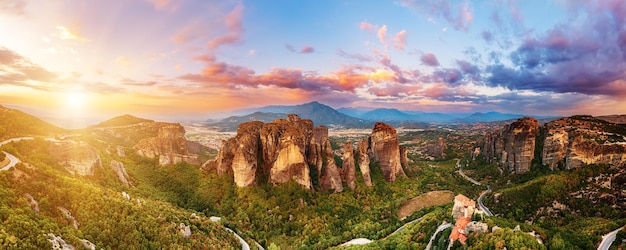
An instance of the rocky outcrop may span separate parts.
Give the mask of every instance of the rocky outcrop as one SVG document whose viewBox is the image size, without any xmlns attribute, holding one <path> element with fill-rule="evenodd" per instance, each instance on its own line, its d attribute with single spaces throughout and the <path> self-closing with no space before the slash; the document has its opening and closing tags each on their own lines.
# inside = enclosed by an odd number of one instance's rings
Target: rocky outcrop
<svg viewBox="0 0 626 250">
<path fill-rule="evenodd" d="M 408 170 L 409 168 L 408 150 L 407 147 L 403 146 L 400 146 L 400 151 L 401 163 L 402 167 Z"/>
<path fill-rule="evenodd" d="M 158 128 L 158 136 L 141 140 L 133 147 L 140 156 L 151 158 L 158 158 L 159 162 L 159 165 L 163 165 L 176 164 L 181 162 L 185 162 L 193 164 L 200 164 L 197 155 L 191 154 L 187 147 L 187 141 L 184 136 L 185 134 L 185 128 L 179 124 L 165 124 Z"/>
<path fill-rule="evenodd" d="M 125 168 L 123 163 L 113 160 L 111 160 L 110 165 L 109 165 L 111 169 L 112 170 L 117 174 L 120 181 L 121 182 L 128 187 L 133 185 L 132 184 L 129 180 L 130 178 Z"/>
<path fill-rule="evenodd" d="M 60 236 L 56 236 L 56 235 L 52 233 L 48 233 L 44 235 L 48 237 L 48 241 L 52 244 L 52 249 L 59 250 L 74 250 L 75 248 L 74 246 L 70 244 L 65 242 L 65 240 Z"/>
<path fill-rule="evenodd" d="M 308 189 L 312 189 L 312 182 L 309 171 L 308 163 L 306 159 L 307 150 L 313 132 L 313 123 L 309 120 L 301 120 L 297 115 L 289 114 L 286 120 L 280 119 L 273 122 L 265 124 L 261 130 L 260 137 L 263 155 L 263 159 L 265 164 L 265 169 L 269 169 L 269 182 L 275 185 L 281 184 L 291 180 L 295 180 L 299 184 Z"/>
<path fill-rule="evenodd" d="M 248 122 L 250 123 L 245 123 L 239 126 L 235 146 L 232 151 L 233 156 L 232 161 L 232 171 L 234 176 L 234 180 L 237 185 L 243 187 L 256 186 L 256 173 L 258 166 L 258 162 L 259 132 L 263 125 L 263 122 Z"/>
<path fill-rule="evenodd" d="M 348 186 L 351 190 L 355 190 L 356 186 L 356 173 L 354 157 L 354 150 L 352 142 L 348 141 L 342 148 L 343 153 L 342 158 L 342 168 L 344 180 Z"/>
<path fill-rule="evenodd" d="M 436 142 L 432 144 L 427 147 L 427 153 L 433 157 L 436 158 L 445 158 L 446 156 L 445 151 L 448 147 L 445 139 L 441 138 L 438 138 Z"/>
<path fill-rule="evenodd" d="M 371 180 L 369 164 L 370 164 L 370 160 L 368 152 L 369 146 L 369 138 L 365 139 L 363 139 L 359 142 L 357 150 L 359 167 L 363 177 L 365 185 L 369 187 L 373 185 Z"/>
<path fill-rule="evenodd" d="M 626 139 L 624 135 L 612 133 L 615 130 L 619 130 L 620 125 L 612 124 L 589 117 L 581 116 L 576 117 L 564 118 L 547 123 L 544 127 L 545 138 L 542 153 L 542 164 L 548 165 L 552 170 L 561 165 L 566 169 L 578 168 L 590 164 L 606 164 L 616 166 L 626 162 Z"/>
<path fill-rule="evenodd" d="M 525 117 L 517 120 L 517 121 L 503 127 L 500 131 L 486 133 L 483 149 L 486 159 L 491 164 L 498 164 L 510 172 L 517 173 L 523 173 L 529 171 L 531 163 L 535 156 L 534 154 L 536 138 L 539 134 L 539 124 L 537 120 L 533 118 Z"/>
<path fill-rule="evenodd" d="M 328 136 L 328 128 L 323 126 L 313 127 L 313 123 L 309 120 L 302 120 L 296 115 L 288 115 L 286 119 L 279 119 L 271 123 L 253 122 L 243 123 L 239 125 L 237 133 L 235 137 L 222 142 L 222 146 L 216 158 L 204 164 L 204 168 L 215 169 L 219 175 L 232 174 L 237 185 L 242 187 L 247 186 L 256 186 L 258 180 L 265 180 L 269 183 L 278 185 L 292 180 L 308 189 L 312 189 L 318 185 L 320 190 L 332 190 L 339 192 L 343 191 L 343 179 L 353 191 L 356 187 L 356 172 L 354 158 L 354 150 L 351 143 L 344 145 L 343 166 L 341 170 L 335 161 L 335 154 Z M 360 142 L 358 152 L 359 165 L 366 185 L 372 186 L 369 167 L 370 159 L 370 153 L 379 164 L 387 180 L 394 182 L 397 176 L 406 176 L 401 164 L 409 165 L 405 149 L 401 151 L 395 129 L 387 124 L 379 123 L 374 129 L 371 137 Z"/>
<path fill-rule="evenodd" d="M 337 165 L 334 159 L 334 154 L 329 140 L 326 140 L 325 147 L 324 146 L 325 152 L 324 156 L 325 160 L 325 164 L 320 180 L 320 186 L 322 190 L 333 190 L 336 192 L 343 192 L 343 186 L 341 176 L 338 169 Z"/>
<path fill-rule="evenodd" d="M 94 174 L 95 168 L 102 166 L 100 157 L 96 148 L 83 142 L 75 141 L 57 141 L 49 154 L 54 157 L 60 164 L 64 166 L 67 171 L 82 176 L 89 176 Z"/>
<path fill-rule="evenodd" d="M 25 196 L 28 199 L 32 209 L 38 214 L 39 214 L 40 210 L 38 201 L 33 198 L 29 193 L 26 193 Z"/>
<path fill-rule="evenodd" d="M 384 123 L 377 122 L 372 132 L 370 139 L 370 147 L 372 150 L 372 159 L 378 162 L 381 169 L 387 181 L 394 182 L 398 176 L 406 176 L 402 168 L 401 164 L 399 143 L 396 131 L 393 127 Z"/>
<path fill-rule="evenodd" d="M 69 210 L 63 207 L 57 207 L 58 210 L 61 211 L 66 220 L 77 230 L 78 230 L 79 226 L 79 224 L 73 216 Z"/>
</svg>

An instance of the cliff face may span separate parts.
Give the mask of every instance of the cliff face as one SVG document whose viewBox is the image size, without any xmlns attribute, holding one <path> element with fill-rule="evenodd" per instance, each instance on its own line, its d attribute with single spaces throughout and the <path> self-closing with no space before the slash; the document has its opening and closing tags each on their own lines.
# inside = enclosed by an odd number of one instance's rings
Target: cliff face
<svg viewBox="0 0 626 250">
<path fill-rule="evenodd" d="M 541 164 L 549 166 L 553 170 L 559 167 L 567 169 L 577 168 L 592 164 L 605 164 L 615 166 L 625 165 L 626 161 L 626 126 L 607 122 L 588 116 L 574 116 L 551 121 L 540 128 L 537 121 L 532 118 L 523 118 L 495 132 L 488 132 L 484 137 L 483 153 L 490 164 L 498 164 L 512 172 L 521 173 L 530 170 L 530 164 L 533 159 L 541 160 Z M 537 148 L 541 152 L 540 156 L 534 154 L 536 141 L 542 144 Z"/>
<path fill-rule="evenodd" d="M 354 158 L 354 150 L 351 143 L 344 145 L 343 166 L 341 170 L 335 161 L 335 156 L 328 135 L 328 128 L 323 126 L 313 127 L 313 123 L 309 120 L 302 120 L 296 115 L 288 115 L 286 119 L 279 119 L 271 123 L 253 122 L 243 123 L 239 125 L 237 133 L 235 137 L 222 142 L 222 146 L 216 158 L 204 164 L 204 167 L 215 169 L 219 175 L 232 174 L 237 186 L 256 186 L 259 179 L 267 179 L 269 183 L 277 185 L 293 180 L 308 189 L 313 189 L 313 183 L 319 183 L 320 190 L 333 190 L 337 192 L 343 191 L 342 177 L 351 189 L 356 189 L 356 174 Z M 395 129 L 388 125 L 380 123 L 374 128 L 371 138 L 365 139 L 359 143 L 358 152 L 359 166 L 367 186 L 372 186 L 369 167 L 370 159 L 367 153 L 372 153 L 380 163 L 381 168 L 387 180 L 394 181 L 397 176 L 405 176 L 401 163 L 408 164 L 407 160 L 402 161 L 401 154 Z"/>
<path fill-rule="evenodd" d="M 343 164 L 342 167 L 344 179 L 348 186 L 351 190 L 355 190 L 356 186 L 356 173 L 354 157 L 354 150 L 352 142 L 348 141 L 342 148 L 343 153 L 342 160 Z"/>
<path fill-rule="evenodd" d="M 82 176 L 92 176 L 96 167 L 101 167 L 102 165 L 100 157 L 96 148 L 83 142 L 71 141 L 63 141 L 61 142 L 55 142 L 56 147 L 55 147 L 53 152 L 50 152 L 50 155 L 54 156 L 57 162 L 64 166 L 67 171 Z"/>
<path fill-rule="evenodd" d="M 578 117 L 564 118 L 548 123 L 543 127 L 546 135 L 542 152 L 542 164 L 547 165 L 553 170 L 560 165 L 567 169 L 578 168 L 590 164 L 606 164 L 616 166 L 626 162 L 626 138 L 621 134 L 613 132 L 620 131 L 621 125 L 614 124 L 588 117 Z"/>
<path fill-rule="evenodd" d="M 153 158 L 158 157 L 160 165 L 165 165 L 174 164 L 182 162 L 187 162 L 193 164 L 199 164 L 199 161 L 196 155 L 190 154 L 187 148 L 187 141 L 184 136 L 186 130 L 179 124 L 167 124 L 160 127 L 159 126 L 158 135 L 155 137 L 140 140 L 134 147 L 138 154 L 144 157 Z"/>
<path fill-rule="evenodd" d="M 488 162 L 492 164 L 498 164 L 510 172 L 517 173 L 523 173 L 529 171 L 531 163 L 535 156 L 534 154 L 536 138 L 539 134 L 539 124 L 537 120 L 533 118 L 525 117 L 517 120 L 517 121 L 503 127 L 500 131 L 494 132 L 490 132 L 486 134 L 483 149 Z"/>
<path fill-rule="evenodd" d="M 359 167 L 366 186 L 371 187 L 372 183 L 370 173 L 370 167 L 369 169 L 370 160 L 368 152 L 369 144 L 369 138 L 365 139 L 363 139 L 359 142 L 357 150 Z"/>
<path fill-rule="evenodd" d="M 394 182 L 397 176 L 406 176 L 401 166 L 400 151 L 398 139 L 395 129 L 391 126 L 384 123 L 377 122 L 372 132 L 370 140 L 370 147 L 372 150 L 372 159 L 379 162 L 379 165 L 387 181 Z"/>
</svg>

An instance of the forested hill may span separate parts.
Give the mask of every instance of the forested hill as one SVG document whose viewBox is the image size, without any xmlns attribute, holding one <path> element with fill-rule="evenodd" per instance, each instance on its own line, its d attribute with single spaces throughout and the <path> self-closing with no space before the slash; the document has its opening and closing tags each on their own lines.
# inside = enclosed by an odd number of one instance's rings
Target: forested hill
<svg viewBox="0 0 626 250">
<path fill-rule="evenodd" d="M 92 126 L 93 128 L 106 127 L 110 127 L 125 126 L 146 122 L 155 122 L 152 120 L 137 117 L 127 114 L 119 116 L 118 116 L 108 120 L 99 123 L 99 124 Z"/>
<path fill-rule="evenodd" d="M 66 132 L 66 130 L 50 124 L 34 116 L 30 115 L 18 110 L 0 106 L 0 140 L 16 137 L 25 136 L 41 135 L 46 136 Z"/>
</svg>

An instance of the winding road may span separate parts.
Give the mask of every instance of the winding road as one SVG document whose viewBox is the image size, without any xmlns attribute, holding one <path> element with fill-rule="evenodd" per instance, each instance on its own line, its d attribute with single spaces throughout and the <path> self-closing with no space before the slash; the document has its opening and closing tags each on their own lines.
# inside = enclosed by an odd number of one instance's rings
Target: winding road
<svg viewBox="0 0 626 250">
<path fill-rule="evenodd" d="M 488 208 L 484 205 L 483 200 L 486 194 L 490 193 L 491 189 L 489 185 L 485 185 L 487 186 L 487 190 L 483 191 L 479 197 L 477 201 L 479 206 L 482 211 L 484 211 L 487 216 L 493 216 L 493 215 Z M 457 159 L 457 163 L 456 164 L 459 170 L 457 172 L 466 179 L 476 185 L 481 186 L 486 184 L 484 184 L 479 182 L 471 178 L 464 173 L 460 164 L 460 159 Z"/>
<path fill-rule="evenodd" d="M 1 168 L 0 167 L 0 171 L 6 171 L 10 169 L 16 165 L 18 162 L 19 164 L 19 159 L 13 155 L 8 153 L 4 151 L 2 151 L 10 161 L 9 164 Z M 24 140 L 34 140 L 34 138 L 32 137 L 18 137 L 20 138 L 16 138 L 8 139 L 4 141 L 0 142 L 0 146 L 2 146 L 9 143 Z"/>
<path fill-rule="evenodd" d="M 427 245 L 425 249 L 426 250 L 430 250 L 432 245 L 432 241 L 435 239 L 437 234 L 442 231 L 448 228 L 452 227 L 452 225 L 451 223 L 447 223 L 444 221 L 436 230 L 434 233 L 431 237 L 428 244 Z"/>
<path fill-rule="evenodd" d="M 597 249 L 600 250 L 608 250 L 614 241 L 615 241 L 617 233 L 625 227 L 626 227 L 626 226 L 623 226 L 603 236 L 602 235 L 602 240 L 600 244 Z"/>
</svg>

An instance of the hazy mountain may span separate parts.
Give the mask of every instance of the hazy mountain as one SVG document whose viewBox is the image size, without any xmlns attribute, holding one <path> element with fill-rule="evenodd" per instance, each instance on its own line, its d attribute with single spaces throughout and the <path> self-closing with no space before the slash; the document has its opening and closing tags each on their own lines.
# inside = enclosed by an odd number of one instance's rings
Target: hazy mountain
<svg viewBox="0 0 626 250">
<path fill-rule="evenodd" d="M 362 114 L 361 118 L 374 121 L 408 121 L 413 120 L 413 116 L 396 109 L 381 108 L 377 109 Z"/>
<path fill-rule="evenodd" d="M 335 109 L 339 112 L 356 118 L 362 118 L 362 115 L 368 112 L 368 110 L 359 109 L 351 108 L 344 108 Z"/>
<path fill-rule="evenodd" d="M 486 122 L 501 121 L 506 120 L 517 119 L 528 115 L 518 114 L 510 114 L 495 112 L 488 112 L 486 113 L 476 112 L 467 117 L 456 119 L 455 122 L 464 123 Z"/>
<path fill-rule="evenodd" d="M 210 124 L 229 130 L 235 130 L 240 123 L 245 122 L 259 120 L 257 121 L 269 122 L 280 118 L 284 118 L 287 114 L 296 114 L 305 119 L 310 119 L 316 124 L 328 126 L 355 127 L 367 127 L 368 123 L 362 119 L 355 118 L 341 113 L 328 106 L 322 104 L 318 102 L 312 102 L 293 106 L 268 106 L 256 109 L 254 109 L 255 112 L 251 114 L 240 116 L 232 116 Z"/>
<path fill-rule="evenodd" d="M 43 135 L 48 135 L 65 132 L 66 130 L 53 125 L 36 117 L 18 110 L 4 107 L 5 106 L 0 106 L 0 128 L 0 139 L 3 139 L 20 136 Z"/>
</svg>

